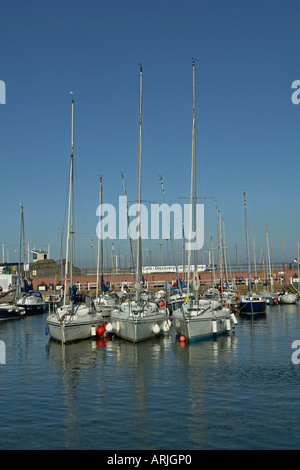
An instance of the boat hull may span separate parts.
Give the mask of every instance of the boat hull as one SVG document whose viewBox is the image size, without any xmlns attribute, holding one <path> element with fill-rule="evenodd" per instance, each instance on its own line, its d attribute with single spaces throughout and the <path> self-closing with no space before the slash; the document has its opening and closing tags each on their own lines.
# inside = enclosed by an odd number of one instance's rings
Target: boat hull
<svg viewBox="0 0 300 470">
<path fill-rule="evenodd" d="M 43 299 L 40 293 L 37 293 L 33 292 L 28 295 L 25 294 L 22 298 L 18 300 L 17 305 L 21 307 L 24 307 L 27 315 L 30 315 L 42 313 L 46 310 L 46 303 Z"/>
<path fill-rule="evenodd" d="M 177 336 L 182 336 L 189 341 L 196 341 L 215 337 L 229 332 L 235 323 L 233 320 L 229 309 L 216 310 L 212 312 L 192 316 L 184 314 L 183 308 L 173 313 L 173 324 L 176 330 Z"/>
<path fill-rule="evenodd" d="M 130 309 L 126 313 L 120 309 L 118 310 L 114 310 L 111 314 L 111 318 L 112 330 L 116 336 L 135 343 L 147 340 L 158 336 L 169 329 L 168 321 L 168 317 L 166 309 L 148 314 L 143 316 L 139 314 L 135 315 Z"/>
<path fill-rule="evenodd" d="M 23 306 L 25 309 L 27 315 L 33 315 L 45 312 L 46 308 L 46 305 L 28 305 L 24 304 Z"/>
<path fill-rule="evenodd" d="M 103 316 L 99 313 L 94 313 L 94 314 L 77 311 L 78 312 L 71 315 L 65 315 L 63 319 L 57 313 L 53 313 L 48 316 L 46 322 L 46 334 L 49 334 L 53 340 L 63 343 L 75 342 L 95 336 L 97 327 L 102 326 L 103 324 Z"/>
<path fill-rule="evenodd" d="M 264 300 L 260 301 L 252 301 L 248 300 L 250 301 L 241 301 L 238 305 L 238 309 L 239 313 L 244 314 L 250 315 L 257 314 L 261 314 L 265 313 L 266 309 L 266 303 Z"/>
<path fill-rule="evenodd" d="M 9 304 L 1 304 L 0 307 L 0 321 L 4 321 L 15 320 L 21 319 L 24 316 L 25 312 L 24 308 L 22 308 Z"/>
<path fill-rule="evenodd" d="M 283 295 L 278 297 L 280 303 L 285 304 L 292 304 L 296 303 L 297 299 L 297 295 L 295 294 L 285 294 Z"/>
</svg>

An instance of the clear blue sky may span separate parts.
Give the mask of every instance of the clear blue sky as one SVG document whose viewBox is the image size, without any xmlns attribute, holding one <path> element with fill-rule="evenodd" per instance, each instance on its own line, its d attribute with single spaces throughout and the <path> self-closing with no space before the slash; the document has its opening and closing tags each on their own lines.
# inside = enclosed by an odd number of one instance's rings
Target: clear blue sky
<svg viewBox="0 0 300 470">
<path fill-rule="evenodd" d="M 159 175 L 163 176 L 167 202 L 171 205 L 189 194 L 192 116 L 192 57 L 196 57 L 197 146 L 199 194 L 207 197 L 205 208 L 205 244 L 202 255 L 206 259 L 212 235 L 216 247 L 216 202 L 224 218 L 229 255 L 234 263 L 237 245 L 240 260 L 246 260 L 243 191 L 247 192 L 249 235 L 251 243 L 255 236 L 257 260 L 266 250 L 265 228 L 267 224 L 275 260 L 281 261 L 281 235 L 284 239 L 286 263 L 295 257 L 300 236 L 299 210 L 300 108 L 291 102 L 292 82 L 300 78 L 299 48 L 300 44 L 300 2 L 292 0 L 218 0 L 86 1 L 17 1 L 1 3 L 1 50 L 0 79 L 6 83 L 6 105 L 0 105 L 1 138 L 0 143 L 1 169 L 1 216 L 0 247 L 3 243 L 11 261 L 18 259 L 20 223 L 20 203 L 24 206 L 26 242 L 45 250 L 50 243 L 51 256 L 57 260 L 60 255 L 60 231 L 63 227 L 70 154 L 71 89 L 75 97 L 75 147 L 77 219 L 76 231 L 95 235 L 97 221 L 96 212 L 99 196 L 99 174 L 103 179 L 104 201 L 116 205 L 123 192 L 121 173 L 124 173 L 129 201 L 136 198 L 138 143 L 139 83 L 139 62 L 143 68 L 143 200 L 163 203 Z M 76 264 L 89 266 L 96 263 L 96 237 L 81 235 L 81 251 Z M 152 262 L 158 261 L 159 247 L 156 241 L 143 244 L 152 251 Z M 128 252 L 123 261 L 129 260 L 129 241 L 116 244 L 116 253 Z"/>
</svg>

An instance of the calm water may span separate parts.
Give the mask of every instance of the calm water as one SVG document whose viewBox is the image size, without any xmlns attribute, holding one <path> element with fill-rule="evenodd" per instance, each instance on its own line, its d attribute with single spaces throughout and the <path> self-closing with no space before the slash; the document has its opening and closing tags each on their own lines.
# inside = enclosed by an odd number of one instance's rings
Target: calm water
<svg viewBox="0 0 300 470">
<path fill-rule="evenodd" d="M 20 321 L 0 323 L 0 339 L 6 343 L 6 363 L 0 365 L 0 449 L 28 449 L 187 450 L 216 449 L 300 449 L 300 411 L 299 407 L 300 365 L 292 363 L 292 342 L 300 339 L 300 306 L 288 306 L 269 306 L 265 317 L 253 321 L 238 317 L 239 323 L 234 334 L 182 347 L 172 333 L 160 339 L 135 345 L 117 339 L 107 342 L 90 340 L 63 346 L 53 342 L 44 334 L 46 314 L 24 318 Z"/>
</svg>

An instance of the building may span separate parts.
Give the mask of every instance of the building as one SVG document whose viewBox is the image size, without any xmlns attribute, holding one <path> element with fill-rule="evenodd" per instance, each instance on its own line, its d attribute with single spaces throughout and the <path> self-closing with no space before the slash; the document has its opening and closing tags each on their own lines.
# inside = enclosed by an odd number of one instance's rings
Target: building
<svg viewBox="0 0 300 470">
<path fill-rule="evenodd" d="M 31 250 L 33 262 L 35 262 L 48 259 L 49 257 L 49 253 L 45 251 L 41 250 Z"/>
</svg>

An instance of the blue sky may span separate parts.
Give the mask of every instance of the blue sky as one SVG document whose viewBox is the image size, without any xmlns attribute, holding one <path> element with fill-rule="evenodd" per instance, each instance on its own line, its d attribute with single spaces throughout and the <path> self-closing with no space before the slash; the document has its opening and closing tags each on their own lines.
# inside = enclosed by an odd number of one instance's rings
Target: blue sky
<svg viewBox="0 0 300 470">
<path fill-rule="evenodd" d="M 286 263 L 296 256 L 300 236 L 299 207 L 300 107 L 291 103 L 292 82 L 300 78 L 299 48 L 300 40 L 299 25 L 300 5 L 298 1 L 259 0 L 222 0 L 98 1 L 18 1 L 1 3 L 1 52 L 0 79 L 6 83 L 6 104 L 0 106 L 1 137 L 0 142 L 2 196 L 0 241 L 11 262 L 18 258 L 20 222 L 20 203 L 24 206 L 26 242 L 44 250 L 50 244 L 51 256 L 56 259 L 60 256 L 60 232 L 63 228 L 70 156 L 71 89 L 75 98 L 76 230 L 82 233 L 78 242 L 77 264 L 88 266 L 96 264 L 96 212 L 99 196 L 99 174 L 103 179 L 103 200 L 116 206 L 123 191 L 121 173 L 124 174 L 129 201 L 136 199 L 138 144 L 139 80 L 139 63 L 143 64 L 143 200 L 163 203 L 159 175 L 163 176 L 167 202 L 172 204 L 189 195 L 192 116 L 192 57 L 196 58 L 197 153 L 199 196 L 205 196 L 205 244 L 200 258 L 206 260 L 212 235 L 216 247 L 216 202 L 224 220 L 229 257 L 235 263 L 237 246 L 240 261 L 246 258 L 243 193 L 247 193 L 249 240 L 255 239 L 257 261 L 266 251 L 265 228 L 267 224 L 274 260 L 282 261 L 280 237 L 284 237 Z M 114 242 L 122 264 L 129 262 L 129 242 Z M 144 242 L 144 248 L 152 251 L 152 262 L 159 262 L 159 241 Z M 106 242 L 106 249 L 109 254 L 111 242 Z M 178 241 L 175 249 L 179 252 L 181 247 Z"/>
</svg>

